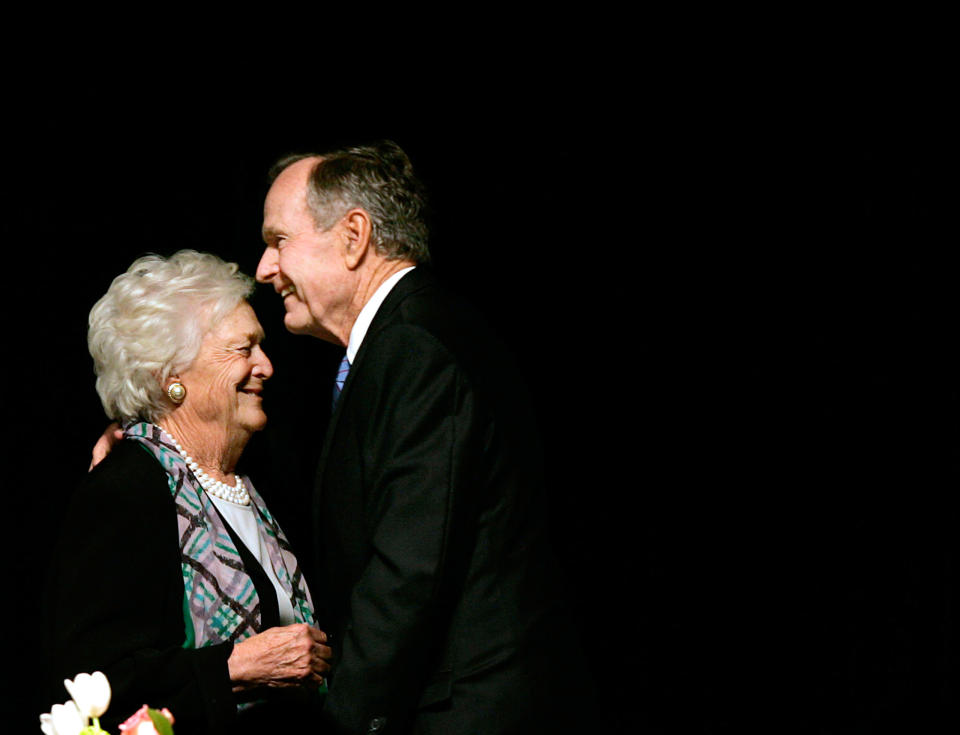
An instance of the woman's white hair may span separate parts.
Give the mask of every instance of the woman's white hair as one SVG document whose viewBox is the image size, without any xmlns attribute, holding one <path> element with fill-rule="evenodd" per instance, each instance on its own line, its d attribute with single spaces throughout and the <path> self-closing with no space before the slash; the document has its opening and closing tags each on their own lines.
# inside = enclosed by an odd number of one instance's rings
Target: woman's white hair
<svg viewBox="0 0 960 735">
<path fill-rule="evenodd" d="M 225 262 L 215 255 L 183 249 L 166 259 L 158 255 L 147 255 L 136 260 L 125 273 L 114 279 L 106 294 L 94 305 L 89 316 L 88 347 L 95 364 L 96 388 L 107 415 L 112 419 L 157 421 L 174 407 L 166 395 L 165 382 L 190 366 L 198 354 L 203 338 L 211 328 L 230 313 L 254 291 L 254 280 L 239 271 L 238 264 Z"/>
</svg>

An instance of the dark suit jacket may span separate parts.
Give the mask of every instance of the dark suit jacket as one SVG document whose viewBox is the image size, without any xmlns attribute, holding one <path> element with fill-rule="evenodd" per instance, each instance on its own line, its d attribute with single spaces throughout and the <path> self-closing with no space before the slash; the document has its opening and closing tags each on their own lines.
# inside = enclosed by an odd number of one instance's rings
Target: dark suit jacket
<svg viewBox="0 0 960 735">
<path fill-rule="evenodd" d="M 47 680 L 45 684 L 51 706 L 70 698 L 61 682 L 82 672 L 104 671 L 110 681 L 113 699 L 101 725 L 110 732 L 145 703 L 154 708 L 167 707 L 174 713 L 176 735 L 257 732 L 257 724 L 273 709 L 271 722 L 286 718 L 287 704 L 264 707 L 262 711 L 238 718 L 227 667 L 232 642 L 191 650 L 181 648 L 185 638 L 183 610 L 184 589 L 181 572 L 176 506 L 168 488 L 166 473 L 155 459 L 134 442 L 123 441 L 81 483 L 69 504 L 47 577 L 43 611 Z M 234 541 L 261 599 L 263 628 L 280 624 L 276 594 L 261 566 L 231 530 Z M 312 706 L 313 698 L 298 701 L 296 707 Z"/>
<path fill-rule="evenodd" d="M 321 626 L 332 632 L 336 657 L 326 714 L 339 732 L 533 733 L 566 731 L 576 700 L 574 639 L 564 619 L 558 580 L 546 539 L 540 449 L 531 408 L 506 350 L 473 312 L 447 295 L 423 266 L 401 278 L 381 306 L 359 350 L 333 414 L 318 472 L 314 519 L 324 577 Z"/>
</svg>

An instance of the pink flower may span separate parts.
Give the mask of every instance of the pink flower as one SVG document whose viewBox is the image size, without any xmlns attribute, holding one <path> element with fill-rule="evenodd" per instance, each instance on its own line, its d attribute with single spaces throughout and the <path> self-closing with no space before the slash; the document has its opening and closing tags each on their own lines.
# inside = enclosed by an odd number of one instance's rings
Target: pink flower
<svg viewBox="0 0 960 735">
<path fill-rule="evenodd" d="M 150 713 L 157 715 L 161 715 L 168 720 L 171 726 L 174 722 L 174 717 L 166 707 L 160 710 L 150 710 L 147 705 L 144 705 L 123 723 L 119 725 L 119 730 L 127 735 L 167 735 L 157 730 Z M 168 726 L 165 731 L 172 733 L 172 729 Z"/>
</svg>

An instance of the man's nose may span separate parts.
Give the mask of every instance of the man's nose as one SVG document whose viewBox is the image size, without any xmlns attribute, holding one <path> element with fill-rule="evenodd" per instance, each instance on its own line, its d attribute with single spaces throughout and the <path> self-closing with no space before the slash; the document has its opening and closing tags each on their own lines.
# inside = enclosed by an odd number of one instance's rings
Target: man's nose
<svg viewBox="0 0 960 735">
<path fill-rule="evenodd" d="M 277 264 L 276 249 L 267 247 L 264 251 L 256 270 L 256 280 L 261 283 L 266 283 L 277 274 Z"/>
</svg>

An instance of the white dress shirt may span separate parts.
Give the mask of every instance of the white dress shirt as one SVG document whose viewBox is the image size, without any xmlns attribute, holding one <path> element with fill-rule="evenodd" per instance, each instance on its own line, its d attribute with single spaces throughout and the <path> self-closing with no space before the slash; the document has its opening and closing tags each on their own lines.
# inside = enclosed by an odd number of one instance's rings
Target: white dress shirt
<svg viewBox="0 0 960 735">
<path fill-rule="evenodd" d="M 394 273 L 377 289 L 369 301 L 365 304 L 352 327 L 346 352 L 347 358 L 352 365 L 362 342 L 378 310 L 389 293 L 402 277 L 413 270 L 416 266 L 410 266 Z"/>
</svg>

